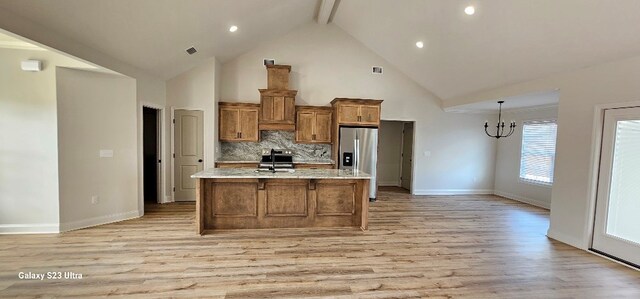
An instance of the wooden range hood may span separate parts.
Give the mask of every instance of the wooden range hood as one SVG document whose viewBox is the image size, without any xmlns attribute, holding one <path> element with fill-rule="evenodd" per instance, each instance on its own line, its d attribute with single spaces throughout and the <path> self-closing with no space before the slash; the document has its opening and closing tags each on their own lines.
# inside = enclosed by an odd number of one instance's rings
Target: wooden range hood
<svg viewBox="0 0 640 299">
<path fill-rule="evenodd" d="M 267 65 L 267 89 L 259 89 L 260 99 L 259 130 L 284 130 L 295 131 L 295 97 L 298 90 L 288 90 L 291 66 L 287 65 Z"/>
</svg>

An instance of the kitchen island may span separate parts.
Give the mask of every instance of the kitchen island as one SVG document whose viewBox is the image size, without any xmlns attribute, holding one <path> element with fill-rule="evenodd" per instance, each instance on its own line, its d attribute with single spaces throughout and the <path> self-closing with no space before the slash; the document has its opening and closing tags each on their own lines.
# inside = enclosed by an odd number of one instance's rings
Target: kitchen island
<svg viewBox="0 0 640 299">
<path fill-rule="evenodd" d="M 196 230 L 198 234 L 218 229 L 294 228 L 317 227 L 358 227 L 366 231 L 368 224 L 369 183 L 370 175 L 362 172 L 334 169 L 299 169 L 283 172 L 259 172 L 255 169 L 241 168 L 213 168 L 192 175 L 196 180 Z"/>
</svg>

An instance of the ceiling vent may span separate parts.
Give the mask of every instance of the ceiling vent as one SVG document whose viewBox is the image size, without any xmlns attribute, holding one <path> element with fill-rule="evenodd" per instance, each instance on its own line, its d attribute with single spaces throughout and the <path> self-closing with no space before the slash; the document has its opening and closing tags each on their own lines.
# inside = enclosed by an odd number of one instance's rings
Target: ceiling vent
<svg viewBox="0 0 640 299">
<path fill-rule="evenodd" d="M 373 66 L 372 69 L 372 73 L 375 74 L 382 74 L 383 72 L 383 68 L 379 66 Z"/>
<path fill-rule="evenodd" d="M 190 55 L 191 55 L 197 52 L 198 51 L 194 48 L 196 47 L 191 47 L 187 49 L 186 52 Z"/>
</svg>

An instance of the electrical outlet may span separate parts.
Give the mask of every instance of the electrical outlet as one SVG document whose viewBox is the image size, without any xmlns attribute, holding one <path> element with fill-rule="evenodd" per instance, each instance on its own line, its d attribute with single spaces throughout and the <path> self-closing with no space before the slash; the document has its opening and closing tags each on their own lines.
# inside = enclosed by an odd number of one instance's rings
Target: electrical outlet
<svg viewBox="0 0 640 299">
<path fill-rule="evenodd" d="M 99 197 L 96 195 L 95 195 L 91 197 L 91 202 L 92 204 L 96 204 L 99 203 Z"/>
</svg>

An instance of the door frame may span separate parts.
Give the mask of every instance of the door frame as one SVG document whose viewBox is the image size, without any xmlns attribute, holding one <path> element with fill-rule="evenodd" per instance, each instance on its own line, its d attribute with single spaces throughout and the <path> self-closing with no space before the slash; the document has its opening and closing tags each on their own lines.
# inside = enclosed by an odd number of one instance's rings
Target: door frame
<svg viewBox="0 0 640 299">
<path fill-rule="evenodd" d="M 411 169 L 410 190 L 410 194 L 413 194 L 414 186 L 414 176 L 415 164 L 414 166 L 415 158 L 415 139 L 416 121 L 402 121 L 402 131 L 403 129 L 402 138 L 402 147 L 401 151 L 400 170 L 400 177 L 402 178 L 403 169 L 404 149 L 404 140 L 405 136 L 404 129 L 405 124 L 411 123 L 413 130 L 413 134 L 411 137 L 411 144 L 412 154 L 410 158 L 411 160 Z M 400 179 L 400 187 L 402 187 L 402 179 Z"/>
<path fill-rule="evenodd" d="M 625 102 L 606 104 L 602 104 L 594 106 L 594 117 L 592 133 L 592 147 L 590 171 L 589 172 L 590 176 L 588 192 L 587 219 L 587 224 L 584 229 L 585 236 L 587 237 L 583 245 L 585 249 L 592 253 L 604 256 L 592 249 L 595 230 L 595 218 L 598 190 L 599 176 L 601 160 L 602 147 L 605 119 L 605 111 L 613 109 L 635 108 L 640 107 L 640 101 L 633 101 L 629 102 Z M 626 266 L 628 265 L 619 261 L 613 260 Z"/>
<path fill-rule="evenodd" d="M 411 195 L 414 195 L 415 185 L 415 177 L 416 177 L 415 173 L 416 169 L 415 165 L 416 149 L 417 124 L 418 120 L 395 119 L 380 119 L 380 121 L 395 121 L 405 123 L 410 122 L 413 124 L 412 147 L 411 166 L 412 164 L 411 174 L 411 178 L 410 190 L 409 190 Z M 402 173 L 402 160 L 400 160 L 401 167 L 400 168 L 400 176 Z M 403 136 L 404 139 L 404 133 Z"/>
<path fill-rule="evenodd" d="M 180 107 L 170 106 L 170 136 L 171 138 L 170 143 L 171 149 L 170 157 L 171 161 L 170 165 L 171 167 L 170 171 L 171 177 L 171 202 L 175 202 L 175 138 L 175 110 L 203 111 L 203 115 L 203 147 L 203 169 L 206 169 L 206 143 L 204 138 L 206 134 L 205 131 L 207 118 L 206 117 L 205 109 L 199 108 L 184 107 Z M 219 128 L 215 128 L 216 130 Z"/>
<path fill-rule="evenodd" d="M 138 162 L 139 176 L 138 180 L 139 196 L 139 204 L 138 202 L 139 211 L 144 215 L 144 179 L 143 156 L 143 112 L 145 107 L 157 110 L 158 112 L 158 155 L 160 159 L 166 161 L 165 156 L 166 153 L 164 143 L 166 139 L 165 118 L 165 106 L 149 102 L 142 102 L 139 104 L 138 119 L 138 125 L 139 129 L 138 140 Z M 167 162 L 161 163 L 157 166 L 159 170 L 158 175 L 158 203 L 166 203 L 168 201 L 165 195 L 166 181 L 166 171 L 163 169 Z"/>
</svg>

